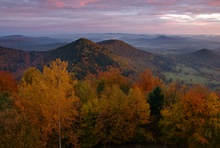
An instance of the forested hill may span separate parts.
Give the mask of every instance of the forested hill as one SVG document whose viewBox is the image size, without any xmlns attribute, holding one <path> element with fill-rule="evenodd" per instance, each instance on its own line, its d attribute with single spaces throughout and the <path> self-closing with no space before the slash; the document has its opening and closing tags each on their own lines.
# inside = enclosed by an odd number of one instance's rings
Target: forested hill
<svg viewBox="0 0 220 148">
<path fill-rule="evenodd" d="M 0 69 L 7 70 L 16 73 L 20 77 L 24 71 L 29 67 L 36 67 L 40 69 L 49 62 L 58 58 L 69 63 L 68 69 L 76 74 L 77 78 L 81 79 L 85 77 L 89 73 L 95 74 L 99 71 L 105 71 L 109 67 L 116 67 L 122 70 L 127 74 L 134 74 L 142 71 L 147 68 L 149 68 L 157 74 L 163 76 L 159 73 L 164 70 L 168 70 L 172 68 L 172 62 L 168 59 L 164 57 L 154 55 L 151 53 L 139 50 L 119 40 L 105 41 L 97 44 L 85 38 L 81 38 L 71 43 L 53 50 L 45 51 L 37 51 L 31 52 L 27 51 L 23 51 L 1 47 L 0 54 L 1 58 Z"/>
<path fill-rule="evenodd" d="M 195 67 L 201 68 L 202 67 L 212 68 L 217 69 L 215 68 L 220 68 L 220 55 L 216 53 L 215 52 L 215 51 L 207 49 L 202 49 L 198 50 L 194 52 L 188 54 L 184 56 L 181 57 L 183 57 L 182 60 L 189 64 L 194 66 Z"/>
</svg>

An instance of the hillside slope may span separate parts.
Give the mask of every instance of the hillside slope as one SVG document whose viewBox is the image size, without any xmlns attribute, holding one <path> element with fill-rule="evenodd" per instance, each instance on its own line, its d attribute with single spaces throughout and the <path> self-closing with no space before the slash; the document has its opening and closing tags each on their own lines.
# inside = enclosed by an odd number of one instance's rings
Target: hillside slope
<svg viewBox="0 0 220 148">
<path fill-rule="evenodd" d="M 182 58 L 180 59 L 189 65 L 191 65 L 195 67 L 199 67 L 216 68 L 220 68 L 220 56 L 211 50 L 207 49 L 201 49 L 199 50 L 194 52 L 186 55 Z"/>
<path fill-rule="evenodd" d="M 29 66 L 34 66 L 42 69 L 43 65 L 45 65 L 49 62 L 57 58 L 59 58 L 64 61 L 68 61 L 69 63 L 68 70 L 75 73 L 76 77 L 79 79 L 83 79 L 88 73 L 95 74 L 99 71 L 105 71 L 109 67 L 116 67 L 123 71 L 125 75 L 141 73 L 144 69 L 149 68 L 156 74 L 162 77 L 161 72 L 169 70 L 172 68 L 172 61 L 164 57 L 155 55 L 151 53 L 139 50 L 126 43 L 122 41 L 116 40 L 110 40 L 101 42 L 97 44 L 87 39 L 81 38 L 71 43 L 53 50 L 48 51 L 34 52 L 23 51 L 5 48 L 2 47 L 0 50 L 0 55 L 2 60 L 0 62 L 0 69 L 8 70 L 17 73 L 20 77 L 25 69 L 26 70 Z"/>
</svg>

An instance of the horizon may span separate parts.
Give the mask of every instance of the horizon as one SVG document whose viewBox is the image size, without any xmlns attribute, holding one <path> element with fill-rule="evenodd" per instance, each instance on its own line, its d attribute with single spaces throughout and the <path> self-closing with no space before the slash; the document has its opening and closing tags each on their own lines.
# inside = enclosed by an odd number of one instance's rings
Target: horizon
<svg viewBox="0 0 220 148">
<path fill-rule="evenodd" d="M 220 35 L 220 15 L 219 11 L 220 1 L 216 0 L 208 0 L 188 1 L 188 2 L 181 0 L 140 0 L 134 1 L 130 0 L 122 1 L 112 0 L 107 2 L 103 0 L 44 0 L 46 1 L 38 0 L 22 0 L 20 3 L 16 0 L 10 0 L 4 1 L 4 0 L 0 2 L 0 13 L 2 14 L 0 17 L 1 24 L 0 25 L 0 35 L 10 35 L 17 34 L 21 35 L 60 34 L 74 34 L 103 33 L 110 32 L 114 33 L 143 34 L 156 34 L 179 35 Z"/>
<path fill-rule="evenodd" d="M 153 37 L 166 36 L 173 37 L 178 36 L 183 37 L 183 36 L 187 37 L 194 36 L 196 37 L 197 36 L 212 37 L 210 36 L 216 37 L 220 36 L 220 34 L 174 34 L 154 33 L 149 34 L 147 33 L 127 33 L 113 32 L 115 33 L 108 32 L 98 33 L 96 32 L 92 33 L 88 32 L 90 33 L 48 33 L 44 34 L 38 33 L 31 33 L 15 34 L 11 33 L 5 34 L 0 34 L 0 37 L 15 36 L 33 37 L 48 37 L 52 38 L 54 37 L 56 38 L 60 36 L 64 36 L 81 35 L 86 35 L 83 37 L 83 36 L 79 38 L 87 38 L 86 36 L 91 35 L 118 35 L 116 34 L 125 35 L 132 35 L 149 36 Z"/>
</svg>

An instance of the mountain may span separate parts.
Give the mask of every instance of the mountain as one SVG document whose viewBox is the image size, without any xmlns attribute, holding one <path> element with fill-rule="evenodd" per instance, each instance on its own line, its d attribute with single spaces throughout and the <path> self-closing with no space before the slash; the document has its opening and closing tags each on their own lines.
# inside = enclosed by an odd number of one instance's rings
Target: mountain
<svg viewBox="0 0 220 148">
<path fill-rule="evenodd" d="M 149 56 L 149 57 L 153 55 L 153 54 L 148 52 L 142 51 L 128 44 L 123 41 L 114 39 L 110 39 L 112 40 L 107 40 L 96 43 L 104 47 L 109 49 L 110 51 L 114 53 L 125 57 L 129 57 L 144 56 Z"/>
<path fill-rule="evenodd" d="M 53 49 L 61 46 L 67 44 L 62 42 L 56 39 L 54 39 L 47 37 L 31 37 L 19 35 L 11 35 L 9 36 L 4 36 L 0 38 L 0 46 L 17 49 L 29 51 L 41 51 Z"/>
<path fill-rule="evenodd" d="M 185 54 L 187 55 L 181 57 L 180 60 L 188 65 L 190 65 L 194 67 L 203 68 L 201 67 L 212 68 L 216 69 L 220 68 L 220 55 L 216 54 L 216 52 L 208 49 L 201 49 L 199 50 L 198 50 L 189 54 Z"/>
<path fill-rule="evenodd" d="M 73 65 L 74 66 L 69 66 L 69 70 L 74 72 L 76 73 L 76 77 L 80 79 L 84 77 L 89 73 L 95 74 L 99 71 L 105 70 L 110 66 L 114 67 L 118 67 L 118 65 L 109 55 L 108 51 L 103 48 L 97 44 L 87 39 L 83 38 L 81 38 L 71 43 L 53 50 L 52 50 L 45 52 L 48 62 L 57 58 L 59 58 L 64 61 L 68 61 L 69 65 Z"/>
<path fill-rule="evenodd" d="M 173 65 L 173 64 L 172 60 L 167 58 L 163 56 L 156 55 L 149 52 L 143 51 L 132 46 L 120 40 L 105 40 L 107 41 L 98 42 L 98 44 L 109 50 L 112 55 L 113 59 L 119 63 L 120 67 L 129 71 L 131 71 L 139 73 L 144 69 L 148 68 L 152 70 L 155 74 L 162 77 L 161 72 L 164 71 L 168 71 L 172 69 Z"/>
<path fill-rule="evenodd" d="M 122 41 L 118 40 L 108 40 L 97 43 L 95 43 L 85 38 L 81 38 L 73 42 L 55 49 L 47 51 L 24 51 L 0 47 L 0 59 L 1 57 L 0 65 L 0 69 L 8 70 L 14 72 L 18 74 L 18 77 L 22 76 L 23 71 L 32 66 L 42 69 L 43 65 L 47 65 L 47 63 L 58 58 L 69 63 L 68 70 L 75 73 L 75 76 L 79 79 L 83 79 L 88 73 L 95 74 L 99 71 L 105 71 L 109 67 L 117 67 L 127 75 L 132 74 L 136 74 L 142 71 L 147 68 L 150 68 L 156 74 L 162 77 L 161 72 L 169 70 L 172 68 L 172 61 L 165 57 L 160 56 L 147 52 L 137 49 L 126 43 Z"/>
<path fill-rule="evenodd" d="M 64 61 L 69 61 L 69 70 L 75 73 L 77 78 L 81 79 L 89 73 L 95 74 L 99 71 L 106 70 L 109 66 L 116 67 L 120 66 L 108 55 L 108 51 L 103 49 L 104 48 L 96 44 L 89 40 L 83 38 L 71 43 L 53 50 L 45 51 L 25 51 L 14 49 L 7 48 L 3 47 L 0 47 L 0 70 L 7 70 L 16 73 L 17 77 L 21 77 L 23 72 L 27 69 L 33 66 L 42 69 L 43 65 L 47 65 L 51 61 L 59 58 Z"/>
<path fill-rule="evenodd" d="M 45 64 L 44 59 L 42 52 L 31 52 L 14 49 L 7 48 L 3 47 L 0 46 L 0 70 L 4 70 L 9 71 L 15 73 L 16 77 L 18 78 L 22 76 L 24 70 L 28 69 L 30 67 L 41 67 Z"/>
<path fill-rule="evenodd" d="M 213 60 L 218 60 L 219 58 L 219 56 L 210 50 L 208 49 L 203 49 L 199 50 L 195 52 L 194 52 L 189 56 L 202 60 L 208 60 L 206 61 Z"/>
<path fill-rule="evenodd" d="M 131 39 L 127 40 L 128 43 L 134 46 L 143 50 L 155 53 L 161 53 L 165 54 L 168 53 L 177 54 L 190 53 L 202 48 L 215 49 L 219 49 L 220 47 L 220 41 L 209 39 L 211 38 L 204 39 L 198 38 L 194 36 L 176 36 L 158 35 L 160 36 L 153 37 L 151 38 L 143 36 L 143 37 Z"/>
</svg>

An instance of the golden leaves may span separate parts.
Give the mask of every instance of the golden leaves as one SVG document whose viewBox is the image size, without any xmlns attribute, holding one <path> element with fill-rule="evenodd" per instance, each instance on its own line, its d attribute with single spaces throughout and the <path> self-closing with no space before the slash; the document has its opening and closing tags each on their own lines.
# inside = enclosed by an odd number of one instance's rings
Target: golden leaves
<svg viewBox="0 0 220 148">
<path fill-rule="evenodd" d="M 181 100 L 176 103 L 168 108 L 166 108 L 162 111 L 163 119 L 160 123 L 163 129 L 163 133 L 165 134 L 164 138 L 168 141 L 174 138 L 184 139 L 188 141 L 189 146 L 204 145 L 208 146 L 211 143 L 216 145 L 220 143 L 218 143 L 218 134 L 220 131 L 220 103 L 217 96 L 214 92 L 209 91 L 208 89 L 204 87 L 199 85 L 195 85 L 189 89 L 186 93 L 182 95 Z M 175 137 L 173 137 L 179 133 L 183 136 Z"/>
<path fill-rule="evenodd" d="M 18 99 L 20 106 L 17 107 L 23 109 L 23 113 L 27 115 L 30 122 L 33 128 L 37 128 L 41 130 L 42 139 L 46 145 L 48 139 L 53 133 L 56 135 L 61 136 L 65 134 L 64 132 L 60 132 L 71 125 L 77 114 L 76 108 L 74 108 L 74 103 L 78 102 L 78 98 L 74 95 L 74 88 L 71 82 L 70 74 L 66 71 L 68 64 L 67 62 L 63 62 L 59 59 L 55 60 L 57 61 L 52 61 L 49 67 L 44 66 L 43 73 L 39 71 L 34 69 L 30 69 L 23 78 L 23 84 L 19 88 L 18 95 Z"/>
</svg>

